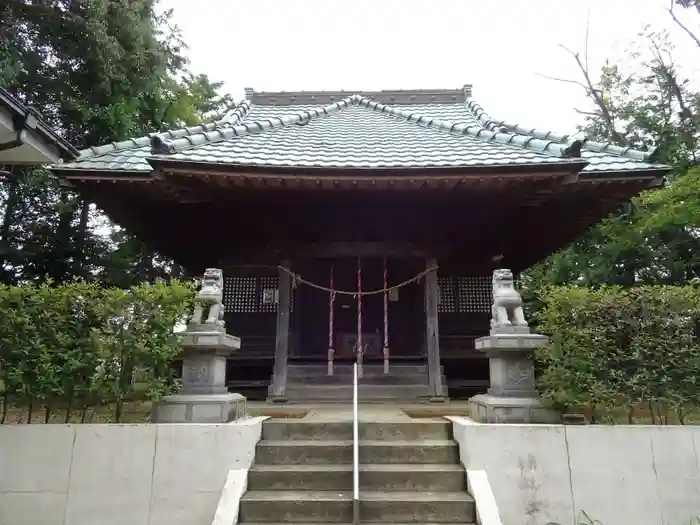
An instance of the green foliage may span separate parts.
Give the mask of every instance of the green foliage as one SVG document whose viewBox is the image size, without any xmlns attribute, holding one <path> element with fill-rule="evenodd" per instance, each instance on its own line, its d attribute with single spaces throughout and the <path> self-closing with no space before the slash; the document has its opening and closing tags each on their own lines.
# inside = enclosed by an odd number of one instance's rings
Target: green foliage
<svg viewBox="0 0 700 525">
<path fill-rule="evenodd" d="M 669 410 L 676 413 L 682 423 L 685 411 L 700 408 L 700 390 L 698 384 L 700 373 L 700 291 L 700 287 L 649 286 L 633 287 L 605 286 L 595 289 L 571 286 L 545 288 L 540 295 L 544 306 L 538 313 L 539 329 L 551 338 L 549 347 L 537 355 L 542 367 L 541 388 L 544 395 L 560 409 L 583 408 L 595 415 L 598 410 L 612 409 L 623 404 L 629 408 L 629 420 L 633 422 L 635 406 L 650 406 L 653 420 L 665 420 Z"/>
<path fill-rule="evenodd" d="M 626 213 L 616 214 L 604 220 L 590 232 L 541 264 L 528 271 L 526 282 L 532 282 L 535 287 L 545 284 L 556 285 L 570 283 L 592 286 L 604 284 L 613 285 L 649 284 L 656 285 L 684 285 L 697 282 L 700 277 L 700 169 L 696 168 L 674 180 L 663 189 L 646 191 L 635 199 Z"/>
<path fill-rule="evenodd" d="M 156 0 L 36 0 L 8 0 L 0 3 L 0 84 L 25 103 L 37 107 L 53 128 L 80 149 L 219 118 L 232 106 L 231 96 L 219 94 L 223 84 L 211 80 L 205 75 L 187 74 L 180 31 L 171 24 L 171 11 L 159 12 Z M 59 185 L 55 177 L 43 169 L 14 167 L 10 178 L 0 181 L 0 283 L 39 282 L 48 278 L 61 284 L 74 278 L 89 279 L 97 278 L 109 284 L 127 286 L 169 275 L 179 277 L 181 271 L 170 271 L 175 265 L 134 240 L 132 236 L 115 233 L 116 228 L 85 197 Z M 122 243 L 130 245 L 121 251 Z"/>
<path fill-rule="evenodd" d="M 28 422 L 32 417 L 32 407 L 43 406 L 47 421 L 54 409 L 65 410 L 65 421 L 69 420 L 73 409 L 80 408 L 85 418 L 88 408 L 103 404 L 113 404 L 115 408 L 114 419 L 119 422 L 123 403 L 135 395 L 135 375 L 145 387 L 147 399 L 156 400 L 177 388 L 170 365 L 179 351 L 179 337 L 172 329 L 190 310 L 194 292 L 192 284 L 174 280 L 168 283 L 159 280 L 153 284 L 143 284 L 127 290 L 77 282 L 56 286 L 51 284 L 0 287 L 0 309 L 6 313 L 0 321 L 0 384 L 4 385 L 2 422 L 10 401 L 29 406 Z"/>
<path fill-rule="evenodd" d="M 657 149 L 655 160 L 672 168 L 666 188 L 651 190 L 634 199 L 565 248 L 529 272 L 531 278 L 541 284 L 575 283 L 589 285 L 676 284 L 684 285 L 700 277 L 700 218 L 697 195 L 700 188 L 700 158 L 700 94 L 695 83 L 689 81 L 682 64 L 678 63 L 672 35 L 649 26 L 644 30 L 621 57 L 608 59 L 598 74 L 588 71 L 587 65 L 581 66 L 581 85 L 585 88 L 592 106 L 584 112 L 584 125 L 579 129 L 591 139 L 649 151 Z M 695 7 L 698 2 L 678 0 L 678 6 Z M 696 38 L 686 27 L 674 36 L 685 39 L 685 32 Z M 687 10 L 687 16 L 699 16 L 694 10 Z"/>
</svg>

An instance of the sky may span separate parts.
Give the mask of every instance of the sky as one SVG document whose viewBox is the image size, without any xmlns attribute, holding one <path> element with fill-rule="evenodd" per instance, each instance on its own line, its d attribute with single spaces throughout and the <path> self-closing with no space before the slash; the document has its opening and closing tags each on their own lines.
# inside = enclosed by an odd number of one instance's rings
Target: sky
<svg viewBox="0 0 700 525">
<path fill-rule="evenodd" d="M 245 86 L 259 91 L 421 89 L 452 89 L 473 84 L 473 97 L 492 117 L 564 133 L 573 131 L 583 118 L 574 110 L 588 108 L 584 90 L 576 85 L 547 79 L 542 75 L 581 80 L 575 61 L 560 45 L 579 52 L 585 49 L 587 21 L 590 15 L 588 46 L 590 70 L 597 72 L 605 59 L 622 56 L 629 43 L 647 23 L 670 29 L 681 61 L 696 64 L 697 50 L 691 40 L 675 27 L 665 9 L 671 0 L 356 0 L 340 2 L 329 0 L 161 0 L 160 7 L 174 9 L 174 23 L 180 28 L 189 47 L 190 70 L 225 82 L 225 90 L 242 99 Z"/>
</svg>

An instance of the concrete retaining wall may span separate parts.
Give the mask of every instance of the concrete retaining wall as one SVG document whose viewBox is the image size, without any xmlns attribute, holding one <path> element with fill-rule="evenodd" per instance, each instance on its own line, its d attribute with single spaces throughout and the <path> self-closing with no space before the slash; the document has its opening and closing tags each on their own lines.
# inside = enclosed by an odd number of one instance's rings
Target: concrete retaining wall
<svg viewBox="0 0 700 525">
<path fill-rule="evenodd" d="M 260 438 L 263 418 L 255 418 L 241 423 L 212 425 L 16 425 L 0 427 L 0 525 L 173 525 L 211 525 L 229 469 L 249 469 L 254 457 L 255 447 Z"/>
<path fill-rule="evenodd" d="M 460 418 L 452 418 L 464 468 L 486 471 L 504 525 L 545 525 L 551 522 L 567 525 L 575 523 L 582 510 L 603 525 L 687 525 L 700 514 L 700 427 L 667 426 L 584 426 L 538 425 L 479 425 Z"/>
</svg>

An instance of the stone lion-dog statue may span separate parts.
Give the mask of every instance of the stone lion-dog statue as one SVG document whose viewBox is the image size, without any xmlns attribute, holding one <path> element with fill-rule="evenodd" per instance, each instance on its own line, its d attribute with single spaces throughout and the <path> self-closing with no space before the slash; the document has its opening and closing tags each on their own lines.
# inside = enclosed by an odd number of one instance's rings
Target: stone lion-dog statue
<svg viewBox="0 0 700 525">
<path fill-rule="evenodd" d="M 523 301 L 521 295 L 514 287 L 514 279 L 511 270 L 507 269 L 498 269 L 493 272 L 492 284 L 493 288 L 493 296 L 491 328 L 510 327 L 527 327 L 528 324 L 525 319 L 523 308 Z"/>
<path fill-rule="evenodd" d="M 195 306 L 193 315 L 190 321 L 191 324 L 199 324 L 214 325 L 224 327 L 224 322 L 223 317 L 225 309 L 223 303 L 223 273 L 221 269 L 211 268 L 206 269 L 202 278 L 201 287 L 195 298 Z M 206 320 L 203 321 L 205 310 L 208 310 Z"/>
</svg>

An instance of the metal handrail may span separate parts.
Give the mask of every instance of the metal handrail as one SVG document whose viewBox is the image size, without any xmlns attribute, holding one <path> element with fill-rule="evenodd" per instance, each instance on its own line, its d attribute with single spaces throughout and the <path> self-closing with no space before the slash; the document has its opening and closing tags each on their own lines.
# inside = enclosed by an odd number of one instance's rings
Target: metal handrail
<svg viewBox="0 0 700 525">
<path fill-rule="evenodd" d="M 359 426 L 358 403 L 358 364 L 356 361 L 353 366 L 353 525 L 359 525 L 359 518 Z"/>
</svg>

